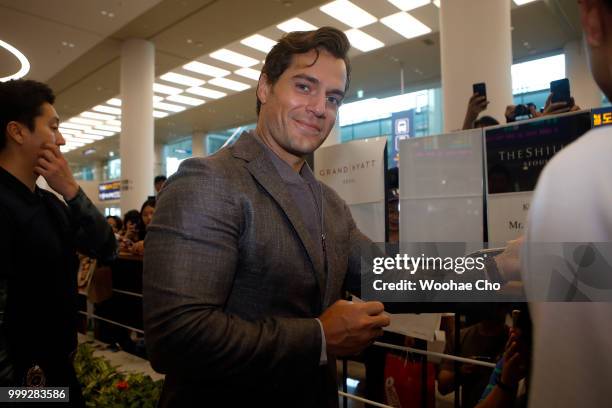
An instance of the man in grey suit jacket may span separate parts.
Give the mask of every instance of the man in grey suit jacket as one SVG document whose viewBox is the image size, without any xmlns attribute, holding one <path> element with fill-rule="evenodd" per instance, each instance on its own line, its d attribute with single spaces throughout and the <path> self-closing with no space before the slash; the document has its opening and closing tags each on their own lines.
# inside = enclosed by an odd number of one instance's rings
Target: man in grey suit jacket
<svg viewBox="0 0 612 408">
<path fill-rule="evenodd" d="M 160 405 L 177 407 L 200 406 L 335 406 L 338 402 L 335 374 L 335 357 L 358 353 L 375 339 L 389 322 L 379 302 L 355 304 L 340 299 L 344 289 L 360 290 L 360 245 L 370 242 L 356 227 L 347 206 L 334 191 L 316 180 L 303 158 L 321 145 L 332 128 L 348 84 L 349 68 L 347 56 L 350 45 L 345 35 L 337 29 L 325 27 L 316 31 L 291 33 L 282 38 L 267 56 L 257 90 L 258 123 L 254 132 L 243 134 L 236 144 L 210 157 L 186 160 L 164 186 L 146 239 L 144 269 L 144 317 L 147 347 L 153 368 L 167 374 Z"/>
</svg>

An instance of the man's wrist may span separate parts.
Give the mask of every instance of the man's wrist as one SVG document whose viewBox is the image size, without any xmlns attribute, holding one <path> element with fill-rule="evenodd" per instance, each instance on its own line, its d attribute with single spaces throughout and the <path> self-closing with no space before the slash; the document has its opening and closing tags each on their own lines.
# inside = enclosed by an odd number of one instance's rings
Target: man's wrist
<svg viewBox="0 0 612 408">
<path fill-rule="evenodd" d="M 70 185 L 67 189 L 62 195 L 65 201 L 68 202 L 73 200 L 78 196 L 80 191 L 81 191 L 80 186 L 75 182 L 75 183 Z"/>
<path fill-rule="evenodd" d="M 518 389 L 518 385 L 513 386 L 506 382 L 503 382 L 500 375 L 497 380 L 496 384 L 500 389 L 501 390 L 513 396 L 515 396 Z"/>
</svg>

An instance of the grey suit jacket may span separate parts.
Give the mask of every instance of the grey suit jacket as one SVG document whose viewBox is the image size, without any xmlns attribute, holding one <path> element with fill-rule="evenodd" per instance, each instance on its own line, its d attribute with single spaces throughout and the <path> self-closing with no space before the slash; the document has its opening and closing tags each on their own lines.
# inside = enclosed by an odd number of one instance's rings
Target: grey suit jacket
<svg viewBox="0 0 612 408">
<path fill-rule="evenodd" d="M 281 179 L 262 146 L 251 134 L 245 133 L 234 145 L 209 157 L 186 160 L 175 175 L 170 177 L 159 197 L 155 215 L 146 237 L 143 280 L 145 340 L 151 363 L 155 370 L 167 374 L 160 405 L 177 407 L 198 406 L 213 406 L 222 401 L 225 406 L 255 405 L 278 406 L 336 406 L 338 401 L 335 379 L 335 360 L 331 355 L 327 366 L 319 366 L 322 340 L 320 326 L 315 319 L 348 288 L 358 292 L 360 263 L 359 254 L 360 244 L 370 242 L 356 227 L 347 206 L 333 190 L 323 184 L 322 193 L 327 253 L 327 268 L 313 240 Z"/>
</svg>

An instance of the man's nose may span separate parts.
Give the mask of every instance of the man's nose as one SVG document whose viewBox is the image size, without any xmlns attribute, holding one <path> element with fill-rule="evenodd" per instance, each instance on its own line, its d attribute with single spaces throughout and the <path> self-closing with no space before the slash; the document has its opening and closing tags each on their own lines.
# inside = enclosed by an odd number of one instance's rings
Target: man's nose
<svg viewBox="0 0 612 408">
<path fill-rule="evenodd" d="M 57 134 L 55 142 L 57 146 L 62 146 L 66 144 L 66 141 L 63 136 L 61 132 L 59 131 L 57 131 Z"/>
<path fill-rule="evenodd" d="M 324 117 L 326 110 L 326 95 L 321 95 L 315 94 L 310 97 L 308 108 L 314 115 L 320 118 Z"/>
</svg>

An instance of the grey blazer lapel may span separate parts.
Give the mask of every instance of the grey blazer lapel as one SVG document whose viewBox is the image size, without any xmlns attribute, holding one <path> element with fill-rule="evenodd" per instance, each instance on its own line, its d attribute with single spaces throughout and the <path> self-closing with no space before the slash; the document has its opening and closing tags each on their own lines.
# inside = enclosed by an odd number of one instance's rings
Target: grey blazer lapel
<svg viewBox="0 0 612 408">
<path fill-rule="evenodd" d="M 324 269 L 324 260 L 317 256 L 320 251 L 316 251 L 318 243 L 313 241 L 310 234 L 306 228 L 303 220 L 291 197 L 288 193 L 280 176 L 272 164 L 267 157 L 265 152 L 258 142 L 254 140 L 254 136 L 245 132 L 233 146 L 234 156 L 242 159 L 246 161 L 245 167 L 263 188 L 268 192 L 281 208 L 291 223 L 301 241 L 312 264 L 320 292 L 322 303 L 326 289 L 326 281 Z"/>
</svg>

